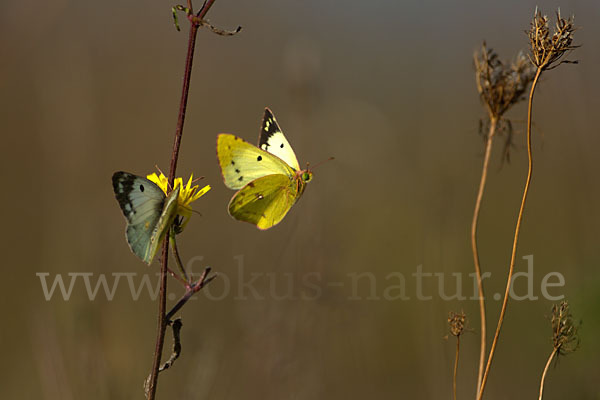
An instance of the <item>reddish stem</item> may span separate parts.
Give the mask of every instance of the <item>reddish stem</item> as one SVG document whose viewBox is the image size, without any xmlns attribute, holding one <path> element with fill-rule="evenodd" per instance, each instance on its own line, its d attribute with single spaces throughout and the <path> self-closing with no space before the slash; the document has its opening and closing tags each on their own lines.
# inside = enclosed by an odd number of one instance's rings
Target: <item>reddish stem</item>
<svg viewBox="0 0 600 400">
<path fill-rule="evenodd" d="M 165 316 L 166 310 L 167 284 L 168 254 L 169 239 L 166 239 L 163 246 L 162 253 L 162 260 L 160 280 L 159 307 L 157 334 L 152 371 L 146 386 L 147 390 L 147 400 L 154 400 L 156 395 L 156 390 L 159 371 L 166 330 L 168 321 Z M 199 28 L 198 23 L 191 23 L 189 35 L 182 94 L 180 102 L 179 114 L 176 128 L 169 174 L 169 181 L 170 187 L 173 187 L 182 136 L 190 84 L 194 51 L 197 33 Z M 195 16 L 202 20 L 213 4 L 215 0 L 207 0 L 201 9 Z M 188 8 L 192 11 L 192 6 L 191 1 L 188 1 Z"/>
</svg>

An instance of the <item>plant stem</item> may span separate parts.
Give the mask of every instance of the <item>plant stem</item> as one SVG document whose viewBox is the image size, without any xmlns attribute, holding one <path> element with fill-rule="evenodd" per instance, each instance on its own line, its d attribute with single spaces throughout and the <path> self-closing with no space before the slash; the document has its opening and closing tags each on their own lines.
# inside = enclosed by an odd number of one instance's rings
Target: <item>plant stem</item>
<svg viewBox="0 0 600 400">
<path fill-rule="evenodd" d="M 557 352 L 558 348 L 555 347 L 549 357 L 546 364 L 542 374 L 540 385 L 539 398 L 539 400 L 542 400 L 543 395 L 544 383 L 547 371 L 553 359 Z"/>
<path fill-rule="evenodd" d="M 485 303 L 482 278 L 477 242 L 477 231 L 480 209 L 487 179 L 487 172 L 488 172 L 493 140 L 498 122 L 497 117 L 490 117 L 490 126 L 487 138 L 480 183 L 474 210 L 473 218 L 471 228 L 471 243 L 478 289 L 481 327 L 481 333 L 480 354 L 479 369 L 477 383 L 477 395 L 479 392 L 485 363 L 486 345 L 486 322 Z"/>
<path fill-rule="evenodd" d="M 538 68 L 531 86 L 528 104 L 527 139 L 528 163 L 528 172 L 523 192 L 523 194 L 516 225 L 507 282 L 502 306 L 497 326 L 491 347 L 481 385 L 477 399 L 481 400 L 487 380 L 492 361 L 497 344 L 506 311 L 512 279 L 516 257 L 517 247 L 520 229 L 527 197 L 529 190 L 532 177 L 533 167 L 533 163 L 531 139 L 532 109 L 534 91 L 537 83 L 542 72 L 542 68 Z"/>
<path fill-rule="evenodd" d="M 163 243 L 162 256 L 162 262 L 160 274 L 160 282 L 159 305 L 157 335 L 152 370 L 148 381 L 146 385 L 146 394 L 148 400 L 154 400 L 156 395 L 156 390 L 160 365 L 166 330 L 168 320 L 165 318 L 167 289 L 167 280 L 168 252 L 169 240 L 168 239 Z M 170 187 L 173 187 L 182 135 L 188 98 L 195 44 L 197 33 L 200 26 L 196 23 L 191 23 L 189 35 L 184 77 L 178 117 L 170 165 L 169 180 Z M 207 0 L 196 16 L 200 19 L 203 19 L 205 15 L 213 4 L 215 0 Z M 188 5 L 191 10 L 191 1 L 188 1 Z"/>
<path fill-rule="evenodd" d="M 454 400 L 458 399 L 457 398 L 457 373 L 459 358 L 460 340 L 460 336 L 457 336 L 456 351 L 454 367 L 453 380 L 453 396 Z"/>
<path fill-rule="evenodd" d="M 187 286 L 185 294 L 181 298 L 166 315 L 167 324 L 169 324 L 172 318 L 187 302 L 192 296 L 204 287 L 214 279 L 216 275 L 209 277 L 208 275 L 212 269 L 210 267 L 206 267 L 203 273 L 198 281 Z"/>
<path fill-rule="evenodd" d="M 181 260 L 179 253 L 178 248 L 176 241 L 175 233 L 171 229 L 172 235 L 171 234 L 170 237 L 173 253 L 175 260 L 182 275 L 185 288 L 189 287 L 190 283 L 189 282 L 189 278 Z"/>
</svg>

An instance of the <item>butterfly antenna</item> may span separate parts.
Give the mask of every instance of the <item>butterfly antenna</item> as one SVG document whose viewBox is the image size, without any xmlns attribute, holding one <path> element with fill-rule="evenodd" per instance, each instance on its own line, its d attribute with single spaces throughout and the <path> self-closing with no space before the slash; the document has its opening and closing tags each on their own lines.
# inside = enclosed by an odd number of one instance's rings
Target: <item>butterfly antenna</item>
<svg viewBox="0 0 600 400">
<path fill-rule="evenodd" d="M 313 166 L 312 170 L 313 170 L 318 167 L 326 163 L 335 159 L 336 158 L 332 156 L 327 159 L 320 162 Z M 306 169 L 309 170 L 309 162 L 307 162 L 307 164 Z"/>
<path fill-rule="evenodd" d="M 203 176 L 193 179 L 192 184 L 196 183 L 196 182 L 201 180 L 205 178 L 206 177 Z"/>
<path fill-rule="evenodd" d="M 160 168 L 159 168 L 157 164 L 155 164 L 155 168 L 159 171 L 160 174 L 166 177 L 167 177 L 167 174 L 166 176 Z M 174 190 L 173 189 L 167 179 L 167 184 L 170 191 Z"/>
<path fill-rule="evenodd" d="M 156 163 L 155 166 L 155 167 L 159 172 L 160 173 L 165 176 L 166 176 L 163 172 Z"/>
</svg>

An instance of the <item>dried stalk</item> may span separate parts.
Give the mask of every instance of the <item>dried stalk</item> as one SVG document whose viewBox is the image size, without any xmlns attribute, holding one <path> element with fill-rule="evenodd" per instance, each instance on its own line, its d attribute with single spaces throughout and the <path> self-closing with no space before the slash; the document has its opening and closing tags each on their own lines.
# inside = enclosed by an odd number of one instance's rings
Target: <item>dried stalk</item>
<svg viewBox="0 0 600 400">
<path fill-rule="evenodd" d="M 464 331 L 466 323 L 466 315 L 463 313 L 457 313 L 451 312 L 448 318 L 448 322 L 450 330 L 451 335 L 455 336 L 457 340 L 456 347 L 455 359 L 453 375 L 453 396 L 454 400 L 458 399 L 457 398 L 457 375 L 459 359 L 460 343 L 460 337 Z"/>
<path fill-rule="evenodd" d="M 475 204 L 471 228 L 471 244 L 478 290 L 480 318 L 480 352 L 477 385 L 477 394 L 479 394 L 485 363 L 486 347 L 486 321 L 485 302 L 480 260 L 478 249 L 477 232 L 481 206 L 486 184 L 494 137 L 505 112 L 514 105 L 523 99 L 523 94 L 527 88 L 533 76 L 533 70 L 525 57 L 519 52 L 514 62 L 510 64 L 501 62 L 497 55 L 492 49 L 488 49 L 484 42 L 481 52 L 474 55 L 477 88 L 481 99 L 488 113 L 489 123 L 489 131 L 485 139 L 485 151 L 479 187 Z M 505 149 L 509 148 L 511 137 L 510 133 L 506 139 Z"/>
<path fill-rule="evenodd" d="M 531 85 L 528 104 L 527 133 L 528 171 L 516 224 L 507 281 L 501 310 L 481 384 L 477 399 L 482 399 L 504 318 L 506 312 L 516 257 L 518 241 L 525 206 L 531 182 L 533 171 L 533 159 L 531 139 L 532 109 L 535 88 L 543 71 L 554 68 L 563 63 L 574 63 L 573 61 L 563 60 L 563 55 L 579 46 L 572 46 L 574 28 L 573 18 L 563 19 L 558 10 L 555 32 L 550 36 L 548 25 L 548 18 L 544 16 L 536 9 L 528 35 L 531 47 L 531 53 L 530 60 L 537 69 Z"/>
<path fill-rule="evenodd" d="M 554 348 L 547 361 L 541 377 L 539 395 L 539 400 L 542 400 L 543 396 L 544 383 L 545 381 L 546 374 L 552 361 L 558 350 L 557 348 Z"/>
</svg>

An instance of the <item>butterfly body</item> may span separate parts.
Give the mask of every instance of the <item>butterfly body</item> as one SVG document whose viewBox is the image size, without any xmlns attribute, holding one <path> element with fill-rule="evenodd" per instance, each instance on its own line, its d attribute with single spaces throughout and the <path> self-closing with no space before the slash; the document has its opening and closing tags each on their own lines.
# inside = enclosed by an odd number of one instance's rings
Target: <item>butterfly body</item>
<svg viewBox="0 0 600 400">
<path fill-rule="evenodd" d="M 232 198 L 228 207 L 229 213 L 233 218 L 253 224 L 262 230 L 268 229 L 277 224 L 281 221 L 304 192 L 307 183 L 312 177 L 312 173 L 308 170 L 301 170 L 295 155 L 292 149 L 277 123 L 270 110 L 266 108 L 259 139 L 259 147 L 255 146 L 234 135 L 228 134 L 219 134 L 217 141 L 217 154 L 225 185 L 230 188 L 238 191 Z"/>
<path fill-rule="evenodd" d="M 133 253 L 147 264 L 151 263 L 162 241 L 172 224 L 177 214 L 177 201 L 180 189 L 179 185 L 167 196 L 155 183 L 143 177 L 120 171 L 115 173 L 112 178 L 114 192 L 117 200 L 127 221 L 126 235 L 127 241 Z"/>
</svg>

